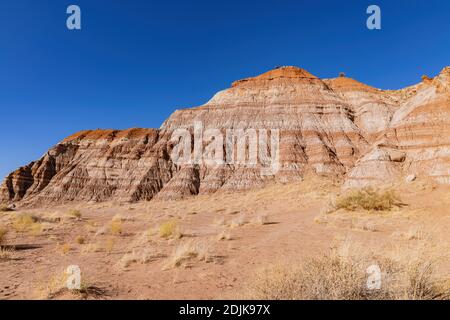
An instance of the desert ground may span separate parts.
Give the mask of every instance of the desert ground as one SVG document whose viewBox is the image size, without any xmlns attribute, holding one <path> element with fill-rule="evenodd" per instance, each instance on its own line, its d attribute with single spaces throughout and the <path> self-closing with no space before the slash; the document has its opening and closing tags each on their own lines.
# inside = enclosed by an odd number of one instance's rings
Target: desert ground
<svg viewBox="0 0 450 320">
<path fill-rule="evenodd" d="M 230 193 L 221 192 L 175 201 L 154 201 L 134 203 L 76 203 L 47 208 L 18 208 L 0 213 L 2 241 L 0 260 L 0 299 L 201 299 L 278 298 L 278 296 L 261 292 L 261 285 L 254 285 L 264 270 L 277 266 L 301 266 L 306 259 L 327 255 L 332 250 L 339 250 L 339 255 L 370 254 L 374 262 L 381 256 L 405 263 L 418 260 L 426 263 L 430 278 L 445 280 L 450 276 L 450 259 L 448 255 L 450 242 L 450 187 L 419 179 L 409 183 L 403 182 L 388 187 L 399 199 L 391 208 L 372 210 L 360 208 L 337 208 L 336 201 L 347 193 L 341 189 L 341 181 L 323 177 L 307 177 L 302 182 L 273 183 L 257 189 Z M 69 265 L 78 265 L 82 273 L 82 288 L 76 291 L 64 289 L 65 271 Z M 366 277 L 365 271 L 366 265 L 361 265 L 361 277 Z"/>
</svg>

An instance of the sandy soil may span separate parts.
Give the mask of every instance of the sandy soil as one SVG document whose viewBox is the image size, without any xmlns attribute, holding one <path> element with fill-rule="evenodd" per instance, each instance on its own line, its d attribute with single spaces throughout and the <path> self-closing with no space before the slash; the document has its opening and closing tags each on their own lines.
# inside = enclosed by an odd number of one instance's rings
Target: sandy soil
<svg viewBox="0 0 450 320">
<path fill-rule="evenodd" d="M 406 205 L 388 212 L 326 212 L 330 202 L 340 191 L 340 182 L 317 178 L 309 178 L 302 182 L 287 184 L 273 184 L 257 190 L 235 193 L 219 193 L 170 202 L 151 202 L 132 204 L 105 203 L 93 204 L 75 204 L 48 208 L 26 209 L 0 213 L 0 224 L 8 229 L 7 245 L 3 247 L 4 255 L 0 261 L 0 299 L 78 299 L 87 297 L 61 290 L 60 285 L 69 264 L 81 267 L 83 287 L 87 289 L 89 299 L 227 299 L 241 297 L 245 284 L 258 269 L 277 263 L 299 263 L 304 257 L 319 254 L 349 239 L 367 250 L 394 250 L 414 252 L 425 246 L 442 253 L 443 258 L 439 273 L 447 275 L 450 271 L 450 260 L 445 256 L 450 242 L 450 188 L 420 181 L 394 187 Z M 180 262 L 179 266 L 173 265 L 173 254 L 183 246 L 195 247 L 199 253 Z M 160 237 L 161 225 L 168 221 L 175 222 L 176 228 L 168 238 Z M 16 217 L 28 213 L 38 219 L 33 225 L 18 226 Z M 69 211 L 77 209 L 81 214 L 81 218 L 73 217 Z M 218 240 L 221 233 L 224 239 Z"/>
</svg>

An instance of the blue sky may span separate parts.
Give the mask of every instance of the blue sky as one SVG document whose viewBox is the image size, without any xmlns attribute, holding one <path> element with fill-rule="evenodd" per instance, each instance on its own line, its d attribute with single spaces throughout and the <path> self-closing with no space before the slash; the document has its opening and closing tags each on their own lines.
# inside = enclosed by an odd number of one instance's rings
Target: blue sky
<svg viewBox="0 0 450 320">
<path fill-rule="evenodd" d="M 39 158 L 50 147 L 70 134 L 83 129 L 145 127 L 157 127 L 176 109 L 203 104 L 216 92 L 229 86 L 232 81 L 261 73 L 279 65 L 294 65 L 302 67 L 320 77 L 333 77 L 342 71 L 354 78 L 377 87 L 394 89 L 417 83 L 423 74 L 433 76 L 450 63 L 450 2 L 441 0 L 394 0 L 384 1 L 344 0 L 340 1 L 310 0 L 281 1 L 221 0 L 196 1 L 110 0 L 0 0 L 0 165 L 1 178 L 17 167 Z M 80 5 L 82 13 L 82 31 L 69 31 L 66 27 L 66 7 L 71 4 Z M 382 12 L 382 31 L 371 31 L 366 28 L 366 8 L 371 4 L 380 5 Z"/>
</svg>

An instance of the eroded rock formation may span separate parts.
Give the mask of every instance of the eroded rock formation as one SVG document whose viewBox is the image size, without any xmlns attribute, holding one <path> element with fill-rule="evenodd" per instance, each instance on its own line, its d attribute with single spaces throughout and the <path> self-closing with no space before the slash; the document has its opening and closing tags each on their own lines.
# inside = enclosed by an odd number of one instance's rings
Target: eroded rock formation
<svg viewBox="0 0 450 320">
<path fill-rule="evenodd" d="M 408 174 L 428 176 L 442 183 L 450 183 L 450 68 L 445 68 L 435 79 L 424 78 L 420 84 L 402 90 L 388 91 L 376 89 L 352 79 L 343 77 L 322 80 L 302 69 L 294 67 L 281 67 L 256 77 L 234 82 L 231 88 L 218 93 L 204 106 L 175 111 L 159 129 L 99 130 L 81 132 L 67 138 L 52 148 L 39 160 L 17 170 L 9 175 L 0 187 L 0 203 L 21 202 L 25 204 L 49 204 L 73 201 L 136 201 L 157 198 L 170 199 L 216 191 L 220 189 L 236 190 L 254 187 L 268 180 L 287 181 L 301 179 L 305 171 L 345 177 L 345 187 L 354 187 L 395 181 Z M 175 163 L 171 156 L 177 142 L 172 138 L 175 130 L 186 129 L 195 141 L 194 123 L 201 123 L 203 130 L 215 129 L 222 133 L 235 129 L 279 130 L 279 167 L 271 174 L 262 174 L 262 163 L 253 166 L 234 162 L 221 165 L 210 165 L 206 163 Z M 202 141 L 203 148 L 209 141 Z M 258 147 L 262 145 L 258 135 Z"/>
</svg>

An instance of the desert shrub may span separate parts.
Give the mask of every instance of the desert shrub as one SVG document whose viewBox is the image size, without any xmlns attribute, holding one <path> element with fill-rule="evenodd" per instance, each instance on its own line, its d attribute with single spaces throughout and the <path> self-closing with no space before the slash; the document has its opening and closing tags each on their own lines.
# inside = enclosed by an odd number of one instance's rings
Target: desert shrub
<svg viewBox="0 0 450 320">
<path fill-rule="evenodd" d="M 77 219 L 81 219 L 82 215 L 82 214 L 79 210 L 73 209 L 68 212 L 68 215 Z"/>
<path fill-rule="evenodd" d="M 171 237 L 175 235 L 177 231 L 177 222 L 174 220 L 170 220 L 160 225 L 159 230 L 159 236 L 166 239 Z"/>
<path fill-rule="evenodd" d="M 24 213 L 26 214 L 21 214 L 16 216 L 14 220 L 13 225 L 14 229 L 18 232 L 29 232 L 35 235 L 39 234 L 42 230 L 42 225 L 38 222 L 38 218 L 35 217 L 29 214 Z"/>
<path fill-rule="evenodd" d="M 175 248 L 175 249 L 168 261 L 166 267 L 170 268 L 174 268 L 182 266 L 185 263 L 192 259 L 196 259 L 199 261 L 203 261 L 207 262 L 209 260 L 210 248 L 207 242 L 202 242 L 186 241 Z"/>
<path fill-rule="evenodd" d="M 121 268 L 125 269 L 129 267 L 132 264 L 138 262 L 138 258 L 136 252 L 132 251 L 134 252 L 128 253 L 127 253 L 119 260 L 119 264 Z"/>
<path fill-rule="evenodd" d="M 77 236 L 75 240 L 76 240 L 77 243 L 81 245 L 85 243 L 86 241 L 85 237 L 84 237 L 80 235 L 78 236 Z"/>
<path fill-rule="evenodd" d="M 122 233 L 122 221 L 120 220 L 112 220 L 110 224 L 110 230 L 113 235 L 117 235 Z"/>
<path fill-rule="evenodd" d="M 8 260 L 12 258 L 14 254 L 14 250 L 15 249 L 11 248 L 0 247 L 0 261 L 3 261 Z"/>
<path fill-rule="evenodd" d="M 413 261 L 401 262 L 385 257 L 344 257 L 335 253 L 331 253 L 317 257 L 305 259 L 299 266 L 281 265 L 266 268 L 258 272 L 248 284 L 244 296 L 249 299 L 274 300 L 417 300 L 450 299 L 450 287 L 446 281 L 436 279 L 435 269 L 433 263 L 426 259 L 421 259 Z M 371 290 L 367 287 L 368 275 L 366 271 L 368 266 L 373 264 L 374 259 L 378 262 L 382 275 L 381 289 Z"/>
<path fill-rule="evenodd" d="M 0 226 L 0 245 L 4 244 L 6 241 L 6 237 L 8 233 L 8 229 L 5 227 L 1 225 Z"/>
<path fill-rule="evenodd" d="M 244 215 L 239 215 L 230 221 L 229 225 L 233 228 L 242 226 L 246 224 L 247 223 Z"/>
<path fill-rule="evenodd" d="M 66 243 L 60 246 L 61 252 L 64 256 L 65 255 L 70 252 L 71 248 L 69 244 Z"/>
<path fill-rule="evenodd" d="M 269 223 L 269 219 L 267 214 L 259 214 L 255 216 L 252 221 L 253 223 L 261 225 L 264 225 Z"/>
<path fill-rule="evenodd" d="M 35 290 L 36 298 L 41 299 L 54 299 L 61 296 L 70 295 L 71 299 L 87 299 L 90 297 L 99 298 L 107 292 L 99 287 L 94 286 L 90 284 L 82 277 L 79 289 L 67 289 L 67 282 L 69 275 L 67 271 L 63 271 L 53 275 L 53 276 L 42 284 L 38 284 L 37 288 Z"/>
<path fill-rule="evenodd" d="M 362 188 L 364 189 L 353 190 L 341 196 L 336 199 L 335 208 L 338 209 L 343 209 L 347 210 L 352 211 L 359 209 L 379 211 L 386 211 L 390 210 L 395 206 L 401 205 L 401 201 L 395 192 L 391 190 L 385 190 L 383 191 L 372 188 Z"/>
</svg>

